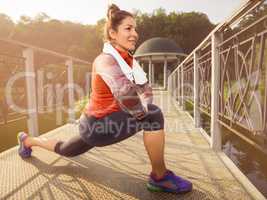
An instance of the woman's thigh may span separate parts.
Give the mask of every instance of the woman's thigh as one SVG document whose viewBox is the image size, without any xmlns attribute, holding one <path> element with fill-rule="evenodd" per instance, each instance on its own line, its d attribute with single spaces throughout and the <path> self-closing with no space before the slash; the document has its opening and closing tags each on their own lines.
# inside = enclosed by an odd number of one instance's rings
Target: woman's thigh
<svg viewBox="0 0 267 200">
<path fill-rule="evenodd" d="M 70 157 L 76 156 L 86 152 L 95 146 L 92 146 L 83 141 L 83 140 L 80 135 L 76 135 L 66 141 L 60 141 L 56 144 L 55 148 L 55 152 L 63 156 Z"/>
<path fill-rule="evenodd" d="M 119 111 L 110 114 L 103 118 L 97 119 L 93 117 L 86 117 L 82 116 L 80 119 L 80 123 L 79 127 L 81 136 L 85 141 L 91 145 L 96 146 L 104 146 L 113 144 L 121 141 L 129 137 L 142 130 L 139 124 L 138 126 L 137 120 L 127 113 L 123 111 Z"/>
<path fill-rule="evenodd" d="M 148 104 L 148 112 L 145 118 L 141 120 L 136 119 L 129 114 L 123 111 L 120 111 L 112 113 L 103 118 L 98 119 L 93 117 L 82 116 L 80 120 L 80 125 L 79 127 L 82 138 L 88 143 L 93 146 L 104 146 L 116 143 L 121 141 L 132 136 L 142 130 L 149 131 L 153 131 L 163 129 L 164 125 L 164 121 L 162 113 L 159 107 L 153 104 Z"/>
</svg>

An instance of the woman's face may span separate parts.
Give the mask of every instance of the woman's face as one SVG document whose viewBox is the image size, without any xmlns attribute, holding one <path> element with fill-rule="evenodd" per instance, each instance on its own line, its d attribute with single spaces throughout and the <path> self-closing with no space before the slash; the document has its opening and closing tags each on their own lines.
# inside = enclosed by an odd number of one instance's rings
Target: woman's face
<svg viewBox="0 0 267 200">
<path fill-rule="evenodd" d="M 138 39 L 138 35 L 136 31 L 136 24 L 135 20 L 131 17 L 127 17 L 123 20 L 122 20 L 121 24 L 118 26 L 117 31 L 113 30 L 110 31 L 110 35 L 113 40 L 114 40 L 115 46 L 117 48 L 124 51 L 127 50 L 134 50 Z"/>
</svg>

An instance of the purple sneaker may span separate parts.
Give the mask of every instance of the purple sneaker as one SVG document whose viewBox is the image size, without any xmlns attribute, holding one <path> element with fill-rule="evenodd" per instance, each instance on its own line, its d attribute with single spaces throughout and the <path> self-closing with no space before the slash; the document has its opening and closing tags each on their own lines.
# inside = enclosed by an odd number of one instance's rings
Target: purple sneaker
<svg viewBox="0 0 267 200">
<path fill-rule="evenodd" d="M 17 138 L 19 146 L 18 152 L 19 154 L 22 158 L 26 158 L 31 157 L 31 155 L 32 149 L 28 147 L 25 146 L 23 142 L 28 136 L 27 134 L 23 132 L 19 132 L 17 136 Z"/>
<path fill-rule="evenodd" d="M 154 176 L 151 172 L 149 180 L 147 184 L 147 188 L 149 191 L 156 192 L 164 192 L 177 193 L 177 194 L 190 192 L 192 189 L 192 184 L 191 182 L 180 177 L 175 175 L 172 171 L 168 170 L 167 170 L 163 177 L 159 179 L 156 179 L 155 174 Z"/>
</svg>

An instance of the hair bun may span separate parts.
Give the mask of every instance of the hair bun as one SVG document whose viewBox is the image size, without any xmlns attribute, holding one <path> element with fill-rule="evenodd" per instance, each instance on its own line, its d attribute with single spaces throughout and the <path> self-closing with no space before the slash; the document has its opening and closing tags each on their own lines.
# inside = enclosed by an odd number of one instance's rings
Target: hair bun
<svg viewBox="0 0 267 200">
<path fill-rule="evenodd" d="M 110 19 L 113 17 L 114 13 L 118 12 L 119 11 L 120 11 L 119 7 L 117 5 L 113 4 L 111 4 L 108 8 L 107 16 L 109 20 Z"/>
</svg>

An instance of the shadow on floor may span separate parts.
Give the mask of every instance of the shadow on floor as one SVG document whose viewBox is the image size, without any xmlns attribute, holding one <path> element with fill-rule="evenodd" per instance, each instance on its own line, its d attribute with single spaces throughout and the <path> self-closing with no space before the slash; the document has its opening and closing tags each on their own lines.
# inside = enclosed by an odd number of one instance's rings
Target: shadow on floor
<svg viewBox="0 0 267 200">
<path fill-rule="evenodd" d="M 57 199 L 60 192 L 64 193 L 65 197 L 69 199 L 129 199 L 129 198 L 162 200 L 166 199 L 170 200 L 175 199 L 208 199 L 204 193 L 196 189 L 189 193 L 183 195 L 179 195 L 163 193 L 152 193 L 146 190 L 145 183 L 146 185 L 146 180 L 126 174 L 85 159 L 81 156 L 77 161 L 73 162 L 69 160 L 69 164 L 60 166 L 59 165 L 60 160 L 66 160 L 62 157 L 58 158 L 55 162 L 48 164 L 35 157 L 29 159 L 25 159 L 25 161 L 37 168 L 39 172 L 35 178 L 42 177 L 46 178 L 46 183 L 41 186 L 38 191 L 33 192 L 29 198 L 30 199 L 40 198 L 43 199 Z M 17 189 L 5 196 L 10 197 L 19 190 L 23 188 L 21 184 Z"/>
</svg>

